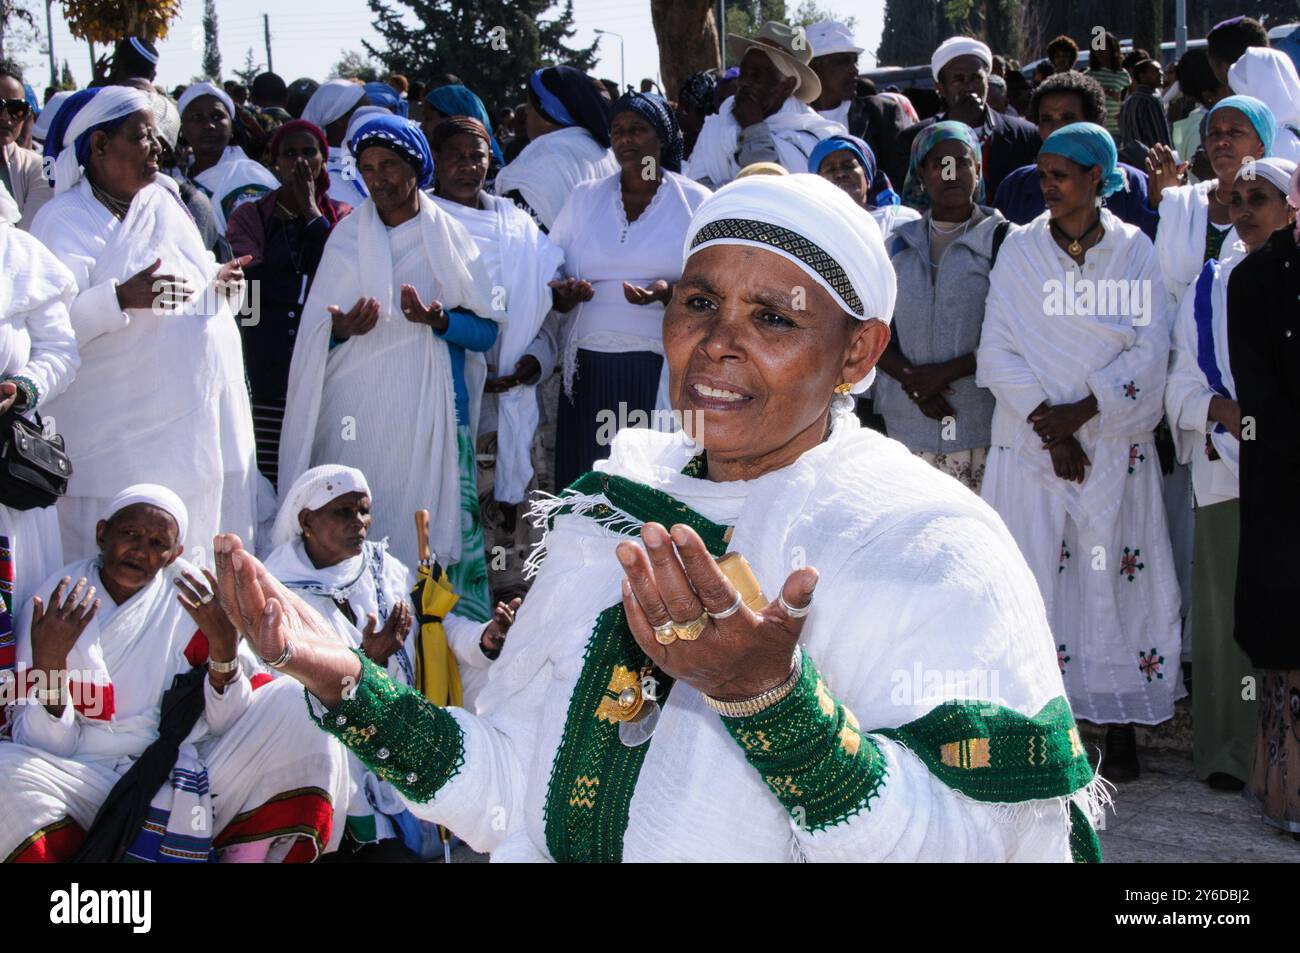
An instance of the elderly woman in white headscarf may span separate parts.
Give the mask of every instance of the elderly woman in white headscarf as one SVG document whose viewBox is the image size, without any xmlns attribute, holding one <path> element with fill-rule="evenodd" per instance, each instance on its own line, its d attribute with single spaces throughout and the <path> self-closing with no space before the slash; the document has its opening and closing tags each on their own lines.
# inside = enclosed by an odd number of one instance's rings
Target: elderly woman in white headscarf
<svg viewBox="0 0 1300 953">
<path fill-rule="evenodd" d="M 239 336 L 227 295 L 240 281 L 246 259 L 215 263 L 170 179 L 158 173 L 160 153 L 154 109 L 148 93 L 115 85 L 78 92 L 61 107 L 45 146 L 53 157 L 56 195 L 38 214 L 31 232 L 72 271 L 78 292 L 68 308 L 82 363 L 76 382 L 47 406 L 66 440 L 74 470 L 67 493 L 58 503 L 65 558 L 83 558 L 95 552 L 95 525 L 105 504 L 125 484 L 162 479 L 187 502 L 191 532 L 184 545 L 207 548 L 218 529 L 254 527 L 255 447 Z"/>
<path fill-rule="evenodd" d="M 216 600 L 215 576 L 182 558 L 189 514 L 183 501 L 164 485 L 138 484 L 124 488 L 104 508 L 96 528 L 97 554 L 62 567 L 38 588 L 42 595 L 24 603 L 17 626 L 20 703 L 14 706 L 13 743 L 0 744 L 0 859 L 7 862 L 108 861 L 182 862 L 231 861 L 310 861 L 340 841 L 347 780 L 345 752 L 310 725 L 298 691 L 254 677 L 253 658 Z"/>
<path fill-rule="evenodd" d="M 304 109 L 301 118 L 314 124 L 325 132 L 329 148 L 326 168 L 330 178 L 329 197 L 358 209 L 367 196 L 366 188 L 346 144 L 352 139 L 348 126 L 354 114 L 369 103 L 364 86 L 360 83 L 336 78 L 325 83 L 315 90 Z"/>
<path fill-rule="evenodd" d="M 1174 324 L 1171 362 L 1164 397 L 1179 461 L 1190 465 L 1195 501 L 1195 545 L 1190 622 L 1196 689 L 1193 695 L 1193 753 L 1197 775 L 1218 790 L 1240 790 L 1250 776 L 1258 734 L 1256 698 L 1242 699 L 1243 680 L 1260 676 L 1233 637 L 1234 605 L 1240 531 L 1239 475 L 1244 424 L 1254 427 L 1242 414 L 1233 370 L 1229 362 L 1228 280 L 1242 261 L 1293 220 L 1297 212 L 1286 203 L 1296 164 L 1288 159 L 1269 157 L 1243 165 L 1236 176 L 1227 202 L 1233 227 L 1219 259 L 1208 261 L 1196 281 L 1185 293 Z"/>
<path fill-rule="evenodd" d="M 186 172 L 191 181 L 211 200 L 218 231 L 224 235 L 229 217 L 238 206 L 278 188 L 280 183 L 264 166 L 248 157 L 239 145 L 233 144 L 235 113 L 233 101 L 224 90 L 210 82 L 201 82 L 186 88 L 177 105 L 181 120 L 181 131 L 192 151 L 192 163 Z"/>
<path fill-rule="evenodd" d="M 888 337 L 896 287 L 878 228 L 843 191 L 814 175 L 748 177 L 721 190 L 698 207 L 684 240 L 684 270 L 663 322 L 672 398 L 690 431 L 620 430 L 608 461 L 539 511 L 550 527 L 541 568 L 476 712 L 438 707 L 390 680 L 367 657 L 339 647 L 319 615 L 271 576 L 231 535 L 218 540 L 218 577 L 233 619 L 261 655 L 305 683 L 320 723 L 398 790 L 415 814 L 445 824 L 495 860 L 698 861 L 1096 860 L 1099 846 L 1083 810 L 1093 777 L 1064 693 L 1046 618 L 1032 576 L 997 514 L 967 490 L 882 435 L 860 428 L 847 396 L 869 384 Z"/>
<path fill-rule="evenodd" d="M 0 182 L 0 272 L 5 278 L 0 284 L 0 421 L 9 424 L 19 416 L 30 420 L 38 408 L 67 388 L 81 363 L 67 310 L 77 290 L 71 273 L 41 243 L 16 227 L 20 214 L 18 206 Z M 13 667 L 12 610 L 29 599 L 37 582 L 56 570 L 63 560 L 55 507 L 15 508 L 0 495 L 0 580 L 8 580 L 10 587 L 0 608 L 0 669 Z"/>
<path fill-rule="evenodd" d="M 440 704 L 472 706 L 492 661 L 500 652 L 517 600 L 512 607 L 500 606 L 493 622 L 477 623 L 449 611 L 457 599 L 453 593 L 443 602 L 442 619 L 416 624 L 411 594 L 416 578 L 408 567 L 388 552 L 387 542 L 367 540 L 371 519 L 371 491 L 361 470 L 328 464 L 307 470 L 286 492 L 272 534 L 273 551 L 266 561 L 267 570 L 326 619 L 341 644 L 361 652 L 397 683 L 414 688 Z M 353 788 L 348 809 L 349 849 L 399 838 L 410 852 L 420 853 L 423 839 L 418 823 L 407 814 L 396 793 L 350 755 Z"/>
</svg>

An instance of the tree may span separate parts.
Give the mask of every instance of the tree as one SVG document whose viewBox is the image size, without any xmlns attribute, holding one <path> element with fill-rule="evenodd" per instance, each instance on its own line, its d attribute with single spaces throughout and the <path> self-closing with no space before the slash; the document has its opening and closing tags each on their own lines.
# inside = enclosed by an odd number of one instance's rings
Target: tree
<svg viewBox="0 0 1300 953">
<path fill-rule="evenodd" d="M 77 89 L 77 85 L 66 58 L 62 65 L 62 69 L 57 87 L 58 90 L 66 90 L 73 91 Z"/>
<path fill-rule="evenodd" d="M 799 26 L 808 27 L 815 23 L 828 20 L 836 20 L 842 23 L 851 30 L 855 28 L 857 20 L 855 16 L 841 16 L 830 6 L 823 8 L 814 0 L 801 0 L 789 22 L 793 26 Z"/>
<path fill-rule="evenodd" d="M 379 73 L 382 67 L 367 55 L 354 51 L 345 51 L 344 55 L 332 68 L 329 78 L 357 79 L 363 82 L 374 82 L 380 79 Z"/>
<path fill-rule="evenodd" d="M 887 0 L 881 41 L 877 51 L 877 64 L 903 66 L 928 63 L 932 52 L 938 44 L 941 15 L 938 0 Z"/>
<path fill-rule="evenodd" d="M 1146 49 L 1158 62 L 1160 58 L 1160 45 L 1163 41 L 1162 30 L 1162 0 L 1139 0 L 1134 4 L 1135 24 L 1133 35 L 1133 49 Z"/>
<path fill-rule="evenodd" d="M 0 0 L 0 57 L 16 51 L 29 48 L 41 33 L 33 15 L 23 0 Z"/>
<path fill-rule="evenodd" d="M 681 82 L 692 73 L 718 67 L 720 60 L 714 0 L 651 0 L 651 14 L 660 56 L 660 73 L 666 96 L 675 100 Z"/>
<path fill-rule="evenodd" d="M 260 74 L 263 70 L 261 64 L 254 60 L 252 48 L 248 48 L 244 65 L 242 68 L 233 70 L 235 76 L 241 84 L 250 89 L 254 78 Z"/>
<path fill-rule="evenodd" d="M 492 110 L 522 100 L 530 72 L 540 66 L 565 64 L 588 71 L 594 64 L 596 43 L 584 48 L 570 48 L 566 43 L 574 34 L 572 0 L 564 0 L 550 21 L 541 18 L 557 4 L 552 0 L 393 0 L 366 0 L 376 19 L 375 28 L 386 42 L 383 49 L 362 41 L 367 52 L 381 61 L 386 72 L 398 72 L 417 80 L 448 71 L 463 78 Z M 411 17 L 418 23 L 414 27 L 407 24 Z"/>
<path fill-rule="evenodd" d="M 203 17 L 204 47 L 202 61 L 202 70 L 204 77 L 214 82 L 219 82 L 221 75 L 221 59 L 218 41 L 218 18 L 215 6 L 215 0 L 205 0 Z"/>
<path fill-rule="evenodd" d="M 166 36 L 169 25 L 180 13 L 181 0 L 61 0 L 64 10 L 64 17 L 73 36 L 94 43 L 112 44 L 123 37 L 135 35 L 152 41 Z"/>
</svg>

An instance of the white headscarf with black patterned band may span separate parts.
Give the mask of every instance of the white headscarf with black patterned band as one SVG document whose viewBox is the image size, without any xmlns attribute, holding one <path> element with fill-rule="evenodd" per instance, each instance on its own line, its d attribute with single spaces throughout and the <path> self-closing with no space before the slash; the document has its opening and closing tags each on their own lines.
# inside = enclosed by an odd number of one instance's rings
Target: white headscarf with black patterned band
<svg viewBox="0 0 1300 953">
<path fill-rule="evenodd" d="M 798 266 L 830 294 L 843 310 L 858 320 L 877 319 L 887 324 L 892 320 L 896 293 L 896 278 L 876 221 L 841 190 L 819 176 L 804 173 L 784 176 L 754 176 L 736 180 L 705 200 L 696 211 L 684 240 L 684 259 L 703 248 L 719 244 L 739 244 L 775 252 Z M 852 389 L 854 394 L 864 392 L 875 378 L 875 368 Z"/>
</svg>

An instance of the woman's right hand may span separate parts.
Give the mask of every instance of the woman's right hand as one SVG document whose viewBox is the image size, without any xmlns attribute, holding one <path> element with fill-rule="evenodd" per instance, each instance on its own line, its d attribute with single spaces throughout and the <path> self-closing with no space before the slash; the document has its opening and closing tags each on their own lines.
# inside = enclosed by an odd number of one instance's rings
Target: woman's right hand
<svg viewBox="0 0 1300 953">
<path fill-rule="evenodd" d="M 31 626 L 33 669 L 49 672 L 66 668 L 68 654 L 97 612 L 102 601 L 95 599 L 96 589 L 82 576 L 64 599 L 72 578 L 64 576 L 59 582 L 50 597 L 48 609 L 39 596 L 33 597 L 33 618 Z"/>
<path fill-rule="evenodd" d="M 1182 185 L 1186 163 L 1179 164 L 1176 160 L 1172 148 L 1162 143 L 1157 143 L 1149 149 L 1145 162 L 1146 170 L 1148 174 L 1148 204 L 1153 209 L 1157 208 L 1161 200 L 1163 189 Z"/>
<path fill-rule="evenodd" d="M 307 221 L 313 221 L 321 215 L 316 194 L 316 184 L 307 160 L 300 155 L 296 160 L 289 176 L 284 184 L 286 188 L 292 195 L 296 207 L 304 216 Z"/>
<path fill-rule="evenodd" d="M 1085 468 L 1089 465 L 1090 461 L 1075 436 L 1070 436 L 1062 439 L 1048 448 L 1056 476 L 1062 479 L 1082 484 L 1086 476 Z"/>
<path fill-rule="evenodd" d="M 1233 437 L 1240 441 L 1242 424 L 1241 411 L 1238 401 L 1218 396 L 1211 398 L 1208 410 L 1208 419 L 1222 425 Z"/>
<path fill-rule="evenodd" d="M 594 293 L 593 287 L 589 281 L 573 278 L 566 278 L 561 280 L 553 280 L 547 284 L 552 290 L 552 296 L 553 310 L 562 313 L 566 313 L 572 310 L 577 304 L 591 300 Z"/>
<path fill-rule="evenodd" d="M 157 274 L 162 262 L 160 257 L 150 266 L 117 285 L 116 294 L 119 306 L 123 311 L 133 309 L 146 310 L 176 308 L 193 294 L 194 290 L 183 277 L 169 274 Z"/>
<path fill-rule="evenodd" d="M 487 380 L 484 387 L 485 393 L 492 394 L 501 393 L 531 381 L 540 374 L 541 368 L 540 362 L 535 356 L 527 354 L 517 362 L 513 374 Z"/>
<path fill-rule="evenodd" d="M 378 322 L 380 307 L 376 299 L 362 297 L 345 313 L 338 306 L 330 305 L 328 310 L 332 317 L 332 336 L 339 341 L 344 341 L 355 335 L 363 335 L 373 329 Z"/>
<path fill-rule="evenodd" d="M 378 628 L 377 614 L 370 613 L 362 633 L 362 650 L 372 661 L 381 666 L 386 665 L 390 657 L 402 648 L 412 626 L 413 614 L 408 603 L 404 601 L 397 603 L 382 628 Z"/>
</svg>

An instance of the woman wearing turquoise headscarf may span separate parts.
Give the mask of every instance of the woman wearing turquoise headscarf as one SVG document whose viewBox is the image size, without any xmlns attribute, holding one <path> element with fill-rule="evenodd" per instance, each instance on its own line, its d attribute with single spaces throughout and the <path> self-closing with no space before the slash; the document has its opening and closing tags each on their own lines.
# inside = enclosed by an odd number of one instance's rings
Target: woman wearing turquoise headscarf
<svg viewBox="0 0 1300 953">
<path fill-rule="evenodd" d="M 873 151 L 865 141 L 855 136 L 845 134 L 830 136 L 820 141 L 810 154 L 808 171 L 827 179 L 850 195 L 858 205 L 870 212 L 880 227 L 883 235 L 887 237 L 896 225 L 921 218 L 918 212 L 900 204 L 900 199 L 888 177 L 879 167 Z"/>
<path fill-rule="evenodd" d="M 1149 237 L 1098 203 L 1123 185 L 1113 139 L 1100 125 L 1073 122 L 1047 137 L 1037 159 L 1047 212 L 1008 234 L 992 272 L 977 360 L 976 382 L 994 393 L 995 405 L 982 496 L 999 512 L 1036 576 L 1049 617 L 1071 706 L 1079 718 L 1109 727 L 1100 772 L 1112 781 L 1134 780 L 1139 772 L 1133 724 L 1155 725 L 1173 717 L 1175 701 L 1182 695 L 1180 597 L 1167 524 L 1153 431 L 1161 419 L 1169 346 L 1170 305 Z"/>
<path fill-rule="evenodd" d="M 462 85 L 446 85 L 431 90 L 423 97 L 426 105 L 421 123 L 426 138 L 432 141 L 433 130 L 444 120 L 458 116 L 465 116 L 476 119 L 482 124 L 489 134 L 489 144 L 494 164 L 498 168 L 504 165 L 504 159 L 487 111 L 482 101 L 474 92 Z M 488 179 L 489 184 L 494 175 L 490 169 Z"/>
<path fill-rule="evenodd" d="M 982 191 L 978 148 L 965 124 L 945 121 L 921 132 L 914 141 L 912 179 L 931 201 L 923 216 L 899 225 L 885 243 L 900 287 L 893 322 L 894 335 L 878 366 L 884 372 L 871 391 L 875 411 L 883 417 L 887 434 L 937 468 L 979 493 L 989 447 L 993 397 L 975 382 L 975 353 L 982 327 L 989 276 L 1000 240 L 1005 238 L 1009 225 L 996 210 L 977 204 Z"/>
<path fill-rule="evenodd" d="M 1218 257 L 1231 225 L 1229 218 L 1230 195 L 1237 171 L 1245 160 L 1270 156 L 1276 128 L 1273 112 L 1261 101 L 1250 96 L 1236 95 L 1219 100 L 1207 117 L 1204 147 L 1216 177 L 1193 185 L 1180 185 L 1183 177 L 1167 146 L 1154 146 L 1147 158 L 1149 177 L 1148 201 L 1161 215 L 1155 243 L 1162 276 L 1171 295 L 1179 301 L 1198 276 L 1205 262 Z"/>
<path fill-rule="evenodd" d="M 982 148 L 972 129 L 964 123 L 950 120 L 935 123 L 922 130 L 913 140 L 908 169 L 901 198 L 904 204 L 923 211 L 930 206 L 931 201 L 919 172 L 920 164 L 940 142 L 955 140 L 964 143 L 969 149 L 979 176 L 978 190 L 975 201 L 982 205 L 985 201 L 985 189 L 981 165 Z"/>
</svg>

